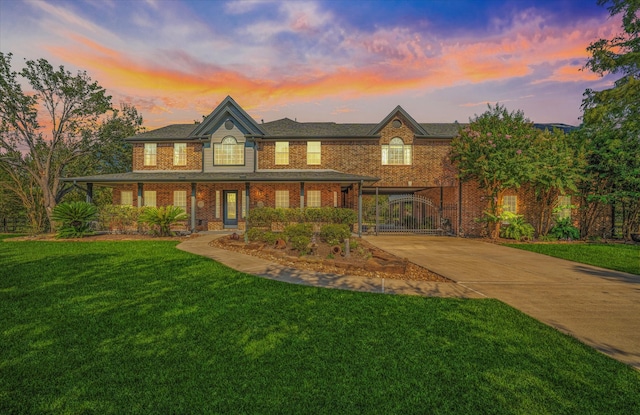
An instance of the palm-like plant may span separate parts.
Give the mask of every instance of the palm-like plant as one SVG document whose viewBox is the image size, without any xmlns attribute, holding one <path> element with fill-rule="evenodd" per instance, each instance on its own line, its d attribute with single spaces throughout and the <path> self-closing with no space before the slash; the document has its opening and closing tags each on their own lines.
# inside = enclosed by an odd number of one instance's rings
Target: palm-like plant
<svg viewBox="0 0 640 415">
<path fill-rule="evenodd" d="M 170 229 L 171 225 L 179 221 L 187 219 L 187 215 L 182 208 L 174 206 L 166 206 L 162 207 L 148 207 L 142 212 L 139 218 L 139 222 L 144 223 L 156 228 L 155 231 L 159 236 L 172 236 L 172 233 Z"/>
<path fill-rule="evenodd" d="M 87 236 L 94 233 L 91 227 L 91 222 L 97 219 L 97 209 L 95 205 L 84 202 L 69 202 L 57 205 L 53 210 L 52 219 L 61 223 L 56 236 L 59 238 L 70 238 Z"/>
</svg>

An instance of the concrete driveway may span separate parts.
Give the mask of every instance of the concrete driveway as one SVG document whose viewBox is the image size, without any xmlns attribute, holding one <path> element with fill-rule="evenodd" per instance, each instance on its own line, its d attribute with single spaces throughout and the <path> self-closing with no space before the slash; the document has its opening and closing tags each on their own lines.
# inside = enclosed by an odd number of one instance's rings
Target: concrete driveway
<svg viewBox="0 0 640 415">
<path fill-rule="evenodd" d="M 367 241 L 387 251 L 410 260 L 449 278 L 481 295 L 500 300 L 545 323 L 577 338 L 596 349 L 640 370 L 640 276 L 626 273 L 613 271 L 476 240 L 457 238 L 413 235 L 366 236 Z"/>
</svg>

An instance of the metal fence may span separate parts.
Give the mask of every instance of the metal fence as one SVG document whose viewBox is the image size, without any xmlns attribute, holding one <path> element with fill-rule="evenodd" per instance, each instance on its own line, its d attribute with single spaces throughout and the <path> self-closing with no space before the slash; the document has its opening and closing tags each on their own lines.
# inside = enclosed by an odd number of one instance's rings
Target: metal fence
<svg viewBox="0 0 640 415">
<path fill-rule="evenodd" d="M 372 195 L 363 211 L 363 233 L 415 233 L 441 235 L 457 235 L 457 216 L 458 212 L 456 204 L 437 204 L 427 198 L 411 194 L 403 194 L 401 195 L 386 195 L 374 200 Z"/>
<path fill-rule="evenodd" d="M 28 228 L 26 220 L 22 218 L 2 218 L 0 221 L 0 233 L 22 233 L 27 232 Z"/>
</svg>

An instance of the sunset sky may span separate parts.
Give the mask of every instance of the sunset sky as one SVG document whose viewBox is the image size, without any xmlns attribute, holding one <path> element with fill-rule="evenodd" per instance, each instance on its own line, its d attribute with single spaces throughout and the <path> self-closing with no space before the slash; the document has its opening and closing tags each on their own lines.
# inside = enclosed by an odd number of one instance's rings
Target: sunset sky
<svg viewBox="0 0 640 415">
<path fill-rule="evenodd" d="M 580 71 L 587 57 L 586 47 L 597 38 L 609 38 L 619 31 L 620 21 L 609 17 L 606 9 L 596 5 L 596 0 L 502 1 L 241 1 L 133 0 L 35 1 L 0 0 L 0 51 L 13 53 L 14 70 L 22 67 L 24 59 L 44 58 L 73 71 L 83 69 L 109 91 L 115 105 L 123 101 L 135 105 L 144 117 L 147 129 L 174 123 L 190 123 L 208 114 L 229 94 L 255 119 L 268 121 L 286 117 L 300 121 L 378 122 L 397 105 L 403 106 L 418 122 L 464 122 L 485 111 L 487 103 L 502 103 L 512 110 L 521 108 L 533 122 L 579 124 L 581 96 L 586 88 L 601 89 L 611 85 L 613 78 L 600 78 L 587 71 Z"/>
</svg>

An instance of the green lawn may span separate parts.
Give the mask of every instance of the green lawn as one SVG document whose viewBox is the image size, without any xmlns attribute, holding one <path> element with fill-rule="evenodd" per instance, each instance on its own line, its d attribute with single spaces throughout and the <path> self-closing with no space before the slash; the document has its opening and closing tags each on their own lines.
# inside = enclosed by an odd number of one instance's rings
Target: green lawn
<svg viewBox="0 0 640 415">
<path fill-rule="evenodd" d="M 640 275 L 640 245 L 606 244 L 570 244 L 555 243 L 551 244 L 504 244 L 507 246 L 530 251 L 582 263 L 601 267 Z"/>
<path fill-rule="evenodd" d="M 458 300 L 361 293 L 291 285 L 241 274 L 207 259 L 176 250 L 174 242 L 0 242 L 0 413 L 241 413 L 278 414 L 431 413 L 556 414 L 560 413 L 629 414 L 640 409 L 640 373 L 494 300 Z"/>
</svg>

